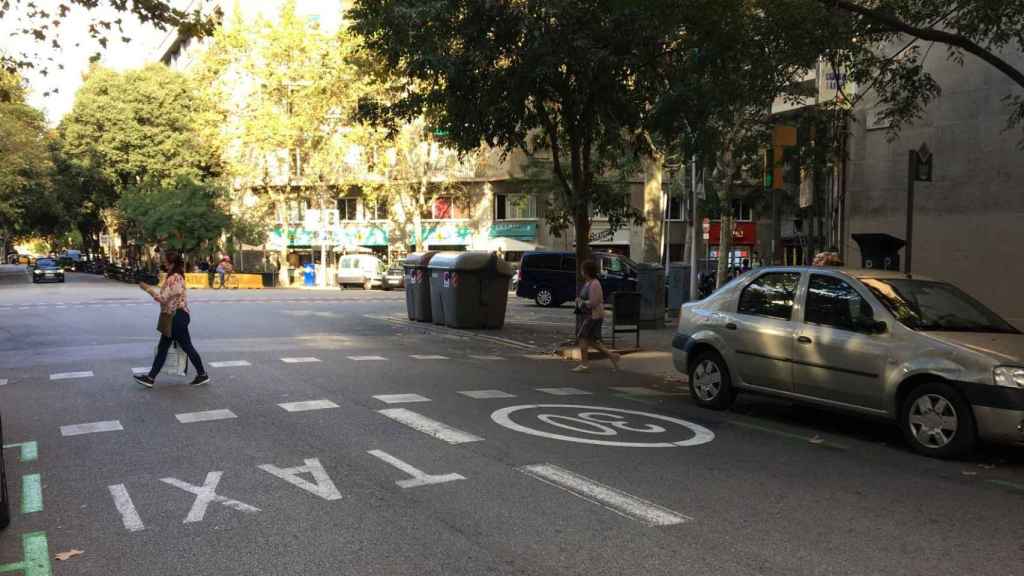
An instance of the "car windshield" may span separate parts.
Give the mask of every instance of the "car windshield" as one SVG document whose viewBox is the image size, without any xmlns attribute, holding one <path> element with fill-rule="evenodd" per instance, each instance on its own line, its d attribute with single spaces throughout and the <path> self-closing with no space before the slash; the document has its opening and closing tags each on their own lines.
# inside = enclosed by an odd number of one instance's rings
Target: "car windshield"
<svg viewBox="0 0 1024 576">
<path fill-rule="evenodd" d="M 55 267 L 56 265 L 55 261 L 51 259 L 40 259 L 36 261 L 36 266 L 40 268 Z"/>
<path fill-rule="evenodd" d="M 925 331 L 978 332 L 993 333 L 1020 333 L 1016 329 L 982 304 L 951 284 L 941 282 L 907 279 L 862 278 L 861 280 L 901 323 L 914 330 Z"/>
</svg>

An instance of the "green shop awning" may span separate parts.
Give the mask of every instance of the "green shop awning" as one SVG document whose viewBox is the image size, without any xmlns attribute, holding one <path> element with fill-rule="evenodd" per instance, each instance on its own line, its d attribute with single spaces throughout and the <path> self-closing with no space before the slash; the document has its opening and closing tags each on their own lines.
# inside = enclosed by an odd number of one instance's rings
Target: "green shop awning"
<svg viewBox="0 0 1024 576">
<path fill-rule="evenodd" d="M 537 222 L 496 222 L 491 226 L 490 233 L 490 238 L 511 238 L 521 240 L 536 240 L 537 236 Z"/>
</svg>

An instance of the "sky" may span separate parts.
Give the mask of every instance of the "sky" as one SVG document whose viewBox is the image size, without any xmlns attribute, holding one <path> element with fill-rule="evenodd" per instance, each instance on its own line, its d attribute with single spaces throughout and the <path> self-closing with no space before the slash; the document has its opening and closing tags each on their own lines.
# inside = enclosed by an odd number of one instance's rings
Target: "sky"
<svg viewBox="0 0 1024 576">
<path fill-rule="evenodd" d="M 31 104 L 45 112 L 49 123 L 55 126 L 72 107 L 75 93 L 82 84 L 82 75 L 88 69 L 90 56 L 98 51 L 102 54 L 101 64 L 119 70 L 139 67 L 159 59 L 159 47 L 169 33 L 141 23 L 129 14 L 122 14 L 125 36 L 131 37 L 131 42 L 124 44 L 116 33 L 112 34 L 106 50 L 88 36 L 88 26 L 92 19 L 101 17 L 112 20 L 118 17 L 117 12 L 104 6 L 91 11 L 75 6 L 61 24 L 59 34 L 55 36 L 61 44 L 61 49 L 55 49 L 47 42 L 41 42 L 30 36 L 16 33 L 24 23 L 26 0 L 16 0 L 12 9 L 0 22 L 0 49 L 12 55 L 27 53 L 34 56 L 33 61 L 44 62 L 47 57 L 52 57 L 65 66 L 61 71 L 53 64 L 49 65 L 48 75 L 44 76 L 37 70 L 23 71 L 29 83 Z M 41 8 L 55 12 L 62 0 L 34 0 Z M 44 96 L 44 92 L 57 88 L 57 93 Z"/>
</svg>

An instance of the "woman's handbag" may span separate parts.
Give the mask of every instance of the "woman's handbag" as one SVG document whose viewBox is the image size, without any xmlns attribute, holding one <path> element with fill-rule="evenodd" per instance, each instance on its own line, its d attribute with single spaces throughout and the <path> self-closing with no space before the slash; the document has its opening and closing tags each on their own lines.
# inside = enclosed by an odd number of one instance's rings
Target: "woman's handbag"
<svg viewBox="0 0 1024 576">
<path fill-rule="evenodd" d="M 173 314 L 161 312 L 159 318 L 157 326 L 157 331 L 162 335 L 168 338 L 172 336 L 172 330 Z"/>
</svg>

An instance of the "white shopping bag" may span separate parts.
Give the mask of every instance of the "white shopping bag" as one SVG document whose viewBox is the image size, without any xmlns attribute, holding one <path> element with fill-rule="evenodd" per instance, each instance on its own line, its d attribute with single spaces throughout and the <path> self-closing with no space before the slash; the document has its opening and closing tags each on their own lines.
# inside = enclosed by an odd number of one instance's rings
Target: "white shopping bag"
<svg viewBox="0 0 1024 576">
<path fill-rule="evenodd" d="M 167 357 L 160 374 L 184 376 L 187 374 L 188 362 L 187 354 L 174 342 L 168 352 Z"/>
</svg>

